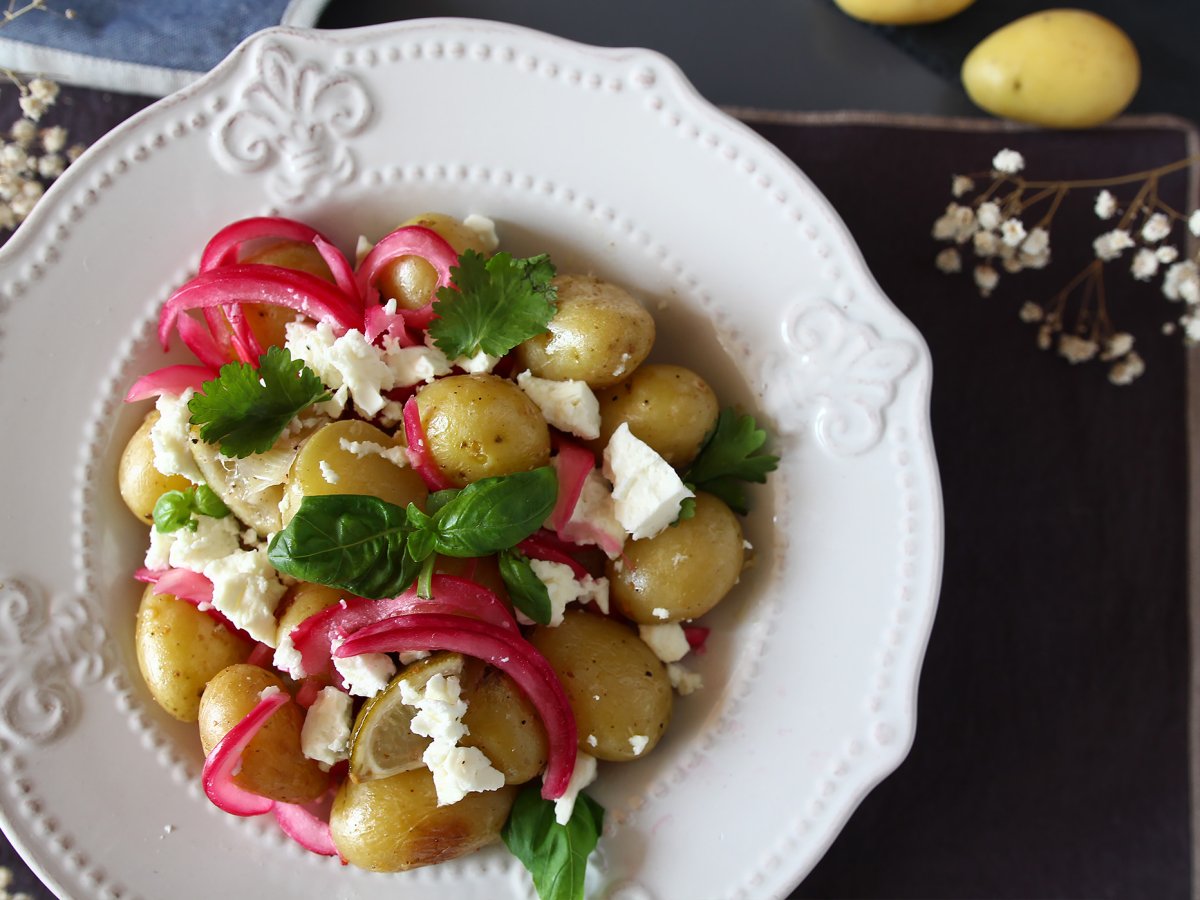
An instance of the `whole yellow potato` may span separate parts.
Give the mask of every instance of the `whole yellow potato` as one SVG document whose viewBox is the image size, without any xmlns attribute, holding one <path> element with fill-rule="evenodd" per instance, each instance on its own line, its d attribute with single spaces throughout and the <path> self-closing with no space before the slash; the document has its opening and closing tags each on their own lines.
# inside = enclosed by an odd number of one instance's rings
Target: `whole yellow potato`
<svg viewBox="0 0 1200 900">
<path fill-rule="evenodd" d="M 459 742 L 464 746 L 478 748 L 505 777 L 506 784 L 522 784 L 541 774 L 547 762 L 548 746 L 546 732 L 537 711 L 508 675 L 488 666 L 479 679 L 463 689 L 468 708 L 462 719 L 470 733 Z"/>
<path fill-rule="evenodd" d="M 308 618 L 340 601 L 346 592 L 323 585 L 306 582 L 301 582 L 289 590 L 281 606 L 282 611 L 278 612 L 277 643 L 282 642 L 286 637 L 290 637 L 291 631 Z"/>
<path fill-rule="evenodd" d="M 836 4 L 849 15 L 859 20 L 880 24 L 904 25 L 937 22 L 954 16 L 972 4 L 975 0 L 835 0 Z"/>
<path fill-rule="evenodd" d="M 674 467 L 682 467 L 693 461 L 707 436 L 715 427 L 719 412 L 719 405 L 715 394 L 705 380 L 692 370 L 673 365 L 649 364 L 640 367 L 628 379 L 597 392 L 601 416 L 600 437 L 590 445 L 599 452 L 606 446 L 614 431 L 624 422 L 632 433 L 647 444 Z"/>
<path fill-rule="evenodd" d="M 695 514 L 651 538 L 627 542 L 622 557 L 607 562 L 607 575 L 610 581 L 610 595 L 621 613 L 636 623 L 649 625 L 683 621 L 698 617 L 709 611 L 728 593 L 740 576 L 744 561 L 744 538 L 738 518 L 722 500 L 702 491 L 695 498 Z"/>
<path fill-rule="evenodd" d="M 172 490 L 185 490 L 191 486 L 191 482 L 181 475 L 163 475 L 154 466 L 154 454 L 150 433 L 153 426 L 160 416 L 157 410 L 152 410 L 130 439 L 123 452 L 118 466 L 118 488 L 122 498 L 132 513 L 145 524 L 152 524 L 154 506 L 161 495 Z"/>
<path fill-rule="evenodd" d="M 403 256 L 387 265 L 374 280 L 382 298 L 395 298 L 400 309 L 418 309 L 429 303 L 432 298 L 437 281 L 437 271 L 426 261 L 417 257 Z M 453 217 L 442 213 L 427 212 L 406 220 L 401 226 L 422 226 L 435 232 L 449 243 L 460 257 L 468 249 L 487 255 L 489 250 L 480 235 Z"/>
<path fill-rule="evenodd" d="M 280 240 L 259 248 L 244 258 L 243 263 L 267 264 L 308 273 L 332 283 L 334 279 L 328 265 L 313 243 L 293 240 Z M 246 303 L 241 306 L 251 330 L 262 347 L 284 345 L 286 324 L 297 318 L 297 313 L 289 308 L 267 304 Z"/>
<path fill-rule="evenodd" d="M 549 429 L 538 407 L 513 382 L 489 374 L 444 377 L 421 388 L 415 397 L 432 460 L 454 486 L 461 487 L 484 478 L 523 472 L 548 464 L 550 452 Z"/>
<path fill-rule="evenodd" d="M 1126 107 L 1136 93 L 1140 79 L 1139 54 L 1128 36 L 1111 21 L 1088 11 L 1057 8 L 1026 16 L 994 32 L 971 51 L 962 67 L 962 82 L 972 100 L 985 110 L 999 116 L 1056 128 L 1086 128 L 1115 117 Z"/>
<path fill-rule="evenodd" d="M 351 864 L 368 870 L 384 872 L 401 871 L 442 862 L 467 854 L 497 840 L 515 799 L 516 786 L 506 786 L 496 791 L 472 792 L 456 803 L 439 808 L 432 775 L 426 767 L 422 767 L 381 779 L 359 783 L 346 779 L 336 795 L 330 817 L 331 837 L 341 857 Z"/>
<path fill-rule="evenodd" d="M 254 646 L 251 640 L 231 630 L 191 604 L 171 595 L 156 593 L 154 586 L 149 584 L 144 592 L 136 618 L 135 643 L 139 669 L 155 701 L 174 717 L 187 722 L 197 721 L 201 697 L 209 680 L 225 668 L 245 660 Z"/>
<path fill-rule="evenodd" d="M 628 761 L 645 755 L 656 746 L 670 720 L 674 695 L 663 663 L 635 632 L 619 621 L 583 610 L 570 609 L 559 627 L 536 626 L 528 640 L 547 659 L 562 683 L 577 724 L 579 750 L 606 761 Z"/>
<path fill-rule="evenodd" d="M 280 802 L 303 803 L 315 800 L 325 792 L 329 779 L 316 762 L 304 756 L 301 749 L 301 735 L 304 713 L 296 703 L 289 702 L 274 712 L 243 751 L 241 770 L 232 777 L 236 784 L 246 790 Z M 263 689 L 270 687 L 286 690 L 282 680 L 276 673 L 245 663 L 228 666 L 210 680 L 201 698 L 199 710 L 199 726 L 202 745 L 206 756 L 228 732 L 256 707 Z"/>
</svg>

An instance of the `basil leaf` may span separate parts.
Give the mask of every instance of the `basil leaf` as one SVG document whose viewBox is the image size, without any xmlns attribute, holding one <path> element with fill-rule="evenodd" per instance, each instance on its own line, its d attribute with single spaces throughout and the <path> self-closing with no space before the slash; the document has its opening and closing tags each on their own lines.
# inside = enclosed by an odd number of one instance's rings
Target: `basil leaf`
<svg viewBox="0 0 1200 900">
<path fill-rule="evenodd" d="M 553 467 L 545 466 L 531 471 L 484 479 L 470 484 L 441 508 L 433 518 L 436 551 L 451 557 L 469 557 L 482 556 L 512 547 L 538 530 L 553 510 L 557 495 L 557 476 Z"/>
<path fill-rule="evenodd" d="M 566 827 L 555 821 L 554 802 L 541 798 L 539 785 L 535 783 L 526 786 L 518 796 L 501 836 L 511 853 L 519 859 L 530 872 L 540 900 L 583 900 L 586 860 L 597 843 L 602 830 L 604 809 L 584 793 L 577 797 L 572 815 Z"/>
<path fill-rule="evenodd" d="M 183 528 L 195 531 L 197 524 L 192 517 L 192 502 L 186 491 L 172 490 L 163 493 L 155 503 L 152 514 L 154 526 L 159 533 L 170 533 Z"/>
<path fill-rule="evenodd" d="M 194 490 L 194 510 L 201 514 L 215 518 L 223 518 L 230 514 L 230 510 L 217 494 L 207 485 L 197 485 Z"/>
<path fill-rule="evenodd" d="M 527 557 L 516 550 L 505 550 L 500 553 L 498 559 L 500 573 L 513 603 L 526 617 L 541 625 L 549 625 L 552 612 L 548 590 L 544 582 L 537 577 Z"/>
<path fill-rule="evenodd" d="M 430 493 L 427 498 L 426 505 L 426 511 L 431 517 L 438 512 L 448 503 L 461 493 L 461 489 L 451 488 Z"/>
<path fill-rule="evenodd" d="M 343 589 L 365 598 L 380 599 L 397 596 L 412 584 L 419 571 L 419 564 L 407 553 L 407 540 L 411 530 L 405 509 L 375 497 L 359 495 L 306 496 L 295 515 L 285 528 L 272 539 L 268 549 L 268 559 L 279 571 L 298 579 Z"/>
</svg>

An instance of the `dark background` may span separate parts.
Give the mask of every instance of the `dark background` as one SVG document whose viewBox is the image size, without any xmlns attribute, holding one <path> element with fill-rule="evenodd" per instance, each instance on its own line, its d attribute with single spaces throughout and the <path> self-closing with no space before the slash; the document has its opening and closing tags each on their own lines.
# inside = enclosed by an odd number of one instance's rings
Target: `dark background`
<svg viewBox="0 0 1200 900">
<path fill-rule="evenodd" d="M 760 124 L 756 127 L 795 159 L 844 216 L 880 284 L 925 335 L 934 357 L 933 423 L 945 498 L 947 545 L 941 602 L 922 677 L 916 742 L 907 761 L 866 799 L 795 898 L 1182 898 L 1191 896 L 1192 845 L 1188 775 L 1187 460 L 1185 362 L 1179 341 L 1159 331 L 1172 312 L 1159 295 L 1126 279 L 1111 300 L 1122 327 L 1134 331 L 1149 369 L 1132 388 L 1111 388 L 1099 366 L 1074 368 L 1033 347 L 1033 332 L 1014 315 L 1023 299 L 1044 297 L 1087 261 L 1089 239 L 1065 240 L 1096 231 L 1086 206 L 1064 211 L 1054 265 L 1044 273 L 1004 280 L 993 299 L 980 300 L 964 281 L 950 282 L 932 268 L 928 226 L 947 201 L 948 173 L 982 167 L 1002 145 L 1021 148 L 1042 178 L 1108 175 L 1160 164 L 1187 153 L 1179 127 L 1011 135 L 868 125 Z M 343 27 L 421 16 L 463 16 L 511 21 L 596 45 L 651 47 L 672 57 L 706 97 L 720 105 L 788 110 L 868 110 L 976 116 L 956 77 L 965 52 L 996 27 L 1042 6 L 1020 0 L 982 0 L 948 23 L 903 29 L 871 27 L 848 19 L 827 0 L 765 0 L 752 4 L 610 1 L 603 4 L 527 3 L 332 0 L 320 25 Z M 1200 118 L 1200 1 L 1184 0 L 1132 3 L 1110 1 L 1078 4 L 1111 17 L 1129 33 L 1143 56 L 1143 86 L 1130 111 Z M 56 110 L 76 139 L 91 140 L 149 101 L 72 89 Z M 18 874 L 12 889 L 49 896 L 3 847 Z M 1164 195 L 1185 206 L 1183 178 L 1164 183 Z"/>
</svg>

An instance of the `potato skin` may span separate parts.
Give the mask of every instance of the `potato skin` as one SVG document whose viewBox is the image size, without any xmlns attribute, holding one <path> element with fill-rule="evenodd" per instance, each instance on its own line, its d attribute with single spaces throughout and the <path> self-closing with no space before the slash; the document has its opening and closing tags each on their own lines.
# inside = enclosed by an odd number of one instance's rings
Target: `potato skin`
<svg viewBox="0 0 1200 900">
<path fill-rule="evenodd" d="M 400 309 L 419 309 L 431 301 L 437 281 L 436 270 L 424 260 L 416 257 L 406 256 L 393 261 L 381 271 L 375 281 L 382 298 L 395 298 Z M 456 218 L 442 213 L 426 212 L 404 221 L 400 227 L 418 225 L 434 231 L 447 241 L 460 257 L 468 248 L 484 255 L 488 250 L 479 235 L 466 227 Z"/>
<path fill-rule="evenodd" d="M 552 280 L 558 291 L 558 309 L 549 325 L 549 331 L 525 341 L 514 350 L 518 367 L 528 369 L 534 376 L 554 380 L 582 380 L 595 389 L 609 386 L 630 375 L 645 360 L 656 337 L 653 317 L 625 289 L 591 276 L 579 275 L 561 275 Z"/>
<path fill-rule="evenodd" d="M 673 695 L 664 665 L 634 631 L 615 620 L 582 610 L 568 609 L 560 626 L 535 628 L 529 639 L 559 675 L 576 719 L 579 736 L 579 749 L 602 760 L 624 761 L 645 756 L 659 741 L 671 718 Z M 638 735 L 648 738 L 647 746 L 640 756 L 635 754 L 629 739 Z M 589 736 L 596 738 L 595 746 L 588 741 Z"/>
<path fill-rule="evenodd" d="M 326 608 L 335 604 L 344 596 L 345 592 L 324 585 L 302 582 L 288 591 L 281 611 L 278 615 L 277 643 L 282 641 L 297 626 L 306 619 Z"/>
<path fill-rule="evenodd" d="M 313 243 L 289 240 L 280 240 L 262 247 L 245 257 L 241 262 L 272 265 L 310 274 L 332 283 L 334 279 L 328 266 Z M 297 318 L 296 312 L 288 308 L 266 304 L 247 304 L 242 307 L 251 330 L 263 348 L 273 345 L 284 346 L 286 325 Z"/>
<path fill-rule="evenodd" d="M 712 495 L 701 492 L 696 496 L 695 516 L 666 529 L 655 537 L 626 543 L 624 552 L 625 562 L 620 559 L 607 562 L 607 575 L 610 581 L 610 596 L 622 614 L 636 623 L 649 625 L 693 619 L 709 611 L 723 598 L 738 580 L 744 563 L 744 540 L 739 520 L 725 503 Z M 669 616 L 665 620 L 652 614 L 655 608 L 668 610 Z"/>
<path fill-rule="evenodd" d="M 173 717 L 186 722 L 197 722 L 201 698 L 207 682 L 224 668 L 246 660 L 254 645 L 248 638 L 232 631 L 190 603 L 167 594 L 156 593 L 154 585 L 148 585 L 143 594 L 136 619 L 135 644 L 139 668 L 154 700 Z"/>
<path fill-rule="evenodd" d="M 313 801 L 326 791 L 329 779 L 316 762 L 303 756 L 300 741 L 304 713 L 297 704 L 290 702 L 275 711 L 245 749 L 241 771 L 232 778 L 236 784 L 249 791 L 281 802 L 302 803 Z M 210 680 L 201 699 L 199 713 L 200 736 L 205 755 L 209 754 L 219 741 L 258 704 L 262 690 L 271 686 L 286 690 L 282 679 L 274 673 L 260 667 L 243 663 L 227 667 Z"/>
<path fill-rule="evenodd" d="M 430 454 L 440 470 L 454 486 L 461 487 L 484 478 L 526 471 L 548 464 L 550 452 L 549 429 L 537 406 L 513 382 L 488 374 L 447 376 L 425 386 L 415 395 Z"/>
<path fill-rule="evenodd" d="M 962 66 L 962 82 L 973 102 L 992 114 L 1049 127 L 1085 129 L 1117 116 L 1135 96 L 1140 82 L 1140 61 L 1134 44 L 1123 31 L 1105 18 L 1083 10 L 1051 9 L 1018 19 L 987 37 L 968 54 Z"/>
<path fill-rule="evenodd" d="M 601 415 L 600 437 L 591 446 L 599 452 L 606 446 L 616 428 L 623 422 L 628 423 L 630 431 L 675 467 L 685 466 L 697 456 L 705 439 L 715 426 L 719 412 L 718 399 L 707 382 L 692 370 L 676 365 L 648 364 L 640 367 L 628 378 L 597 393 Z"/>
<path fill-rule="evenodd" d="M 398 465 L 373 452 L 360 458 L 341 447 L 341 441 L 372 442 L 388 448 L 405 446 L 403 441 L 368 423 L 358 420 L 340 420 L 323 426 L 310 436 L 300 448 L 290 470 L 281 505 L 285 525 L 298 509 L 304 496 L 343 494 L 375 496 L 404 508 L 411 501 L 423 509 L 428 491 L 421 477 L 411 467 Z M 322 461 L 336 474 L 336 484 L 327 480 L 320 467 Z"/>
<path fill-rule="evenodd" d="M 330 820 L 333 841 L 343 859 L 361 868 L 379 872 L 401 871 L 442 862 L 467 854 L 497 840 L 515 799 L 516 788 L 508 785 L 496 791 L 468 793 L 461 801 L 439 808 L 431 772 L 423 767 L 381 779 L 357 784 L 346 779 L 335 797 Z"/>
<path fill-rule="evenodd" d="M 880 24 L 903 25 L 932 23 L 952 17 L 971 5 L 975 0 L 835 0 L 836 4 L 851 17 L 864 21 Z"/>
<path fill-rule="evenodd" d="M 156 469 L 153 462 L 154 456 L 150 433 L 153 426 L 160 416 L 157 410 L 151 410 L 130 439 L 122 453 L 118 469 L 118 486 L 121 497 L 133 515 L 146 524 L 153 524 L 153 507 L 161 495 L 172 490 L 185 490 L 191 486 L 191 481 L 180 475 L 164 475 Z"/>
<path fill-rule="evenodd" d="M 548 744 L 545 730 L 537 711 L 508 675 L 489 666 L 476 683 L 470 686 L 464 685 L 464 698 L 468 705 L 463 721 L 471 732 L 460 741 L 461 745 L 478 748 L 504 776 L 507 784 L 522 784 L 541 774 L 547 762 Z"/>
</svg>

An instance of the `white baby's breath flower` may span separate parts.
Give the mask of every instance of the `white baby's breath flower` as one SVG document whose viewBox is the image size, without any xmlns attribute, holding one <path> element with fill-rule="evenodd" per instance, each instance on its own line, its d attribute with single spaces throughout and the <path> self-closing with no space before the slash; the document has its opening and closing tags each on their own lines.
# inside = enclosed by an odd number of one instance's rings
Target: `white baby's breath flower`
<svg viewBox="0 0 1200 900">
<path fill-rule="evenodd" d="M 1200 343 L 1200 316 L 1194 315 L 1183 316 L 1180 320 L 1180 324 L 1184 329 L 1184 338 L 1190 344 Z"/>
<path fill-rule="evenodd" d="M 1167 322 L 1162 325 L 1161 331 L 1164 336 L 1172 336 L 1177 330 L 1177 324 L 1173 322 Z"/>
<path fill-rule="evenodd" d="M 1164 213 L 1154 213 L 1146 222 L 1141 231 L 1141 238 L 1148 243 L 1156 243 L 1167 237 L 1171 230 L 1171 221 Z"/>
<path fill-rule="evenodd" d="M 944 249 L 938 253 L 935 262 L 938 269 L 944 273 L 950 274 L 960 272 L 962 268 L 961 256 L 956 248 L 951 247 Z"/>
<path fill-rule="evenodd" d="M 1130 270 L 1133 277 L 1140 281 L 1149 281 L 1157 273 L 1159 266 L 1159 261 L 1154 251 L 1148 248 L 1141 248 L 1134 256 Z"/>
<path fill-rule="evenodd" d="M 63 151 L 66 146 L 68 134 L 66 129 L 62 126 L 54 126 L 49 128 L 44 129 L 41 133 L 42 146 L 46 153 L 57 154 Z"/>
<path fill-rule="evenodd" d="M 15 121 L 10 130 L 11 138 L 26 148 L 32 143 L 36 136 L 37 132 L 36 125 L 30 120 L 26 118 L 22 118 Z"/>
<path fill-rule="evenodd" d="M 1179 255 L 1177 248 L 1171 245 L 1164 245 L 1156 248 L 1155 253 L 1156 257 L 1161 264 L 1169 264 L 1176 261 Z"/>
<path fill-rule="evenodd" d="M 74 144 L 67 151 L 67 158 L 69 162 L 75 162 L 83 153 L 88 148 L 83 144 Z"/>
<path fill-rule="evenodd" d="M 980 228 L 989 231 L 995 230 L 1000 225 L 1002 218 L 999 206 L 995 202 L 989 201 L 980 205 L 976 214 L 977 221 Z"/>
<path fill-rule="evenodd" d="M 1002 222 L 1000 226 L 1000 232 L 1003 242 L 1010 247 L 1017 247 L 1025 240 L 1027 233 L 1022 222 L 1019 219 L 1011 218 Z"/>
<path fill-rule="evenodd" d="M 1195 236 L 1200 237 L 1200 208 L 1192 212 L 1188 220 L 1188 227 L 1192 235 Z"/>
<path fill-rule="evenodd" d="M 0 168 L 9 171 L 19 173 L 27 170 L 29 163 L 29 158 L 24 148 L 16 143 L 7 143 L 0 146 Z"/>
<path fill-rule="evenodd" d="M 1025 165 L 1025 161 L 1023 157 L 1019 152 L 1009 149 L 1004 149 L 995 155 L 992 162 L 993 167 L 996 171 L 1007 174 L 1015 174 L 1023 169 Z"/>
<path fill-rule="evenodd" d="M 1037 334 L 1036 341 L 1038 348 L 1045 351 L 1050 349 L 1052 345 L 1054 330 L 1050 323 L 1042 325 L 1039 329 Z"/>
<path fill-rule="evenodd" d="M 18 103 L 25 116 L 34 121 L 39 121 L 48 108 L 50 104 L 44 100 L 31 94 L 23 94 L 18 99 Z"/>
<path fill-rule="evenodd" d="M 1027 237 L 1021 247 L 1022 252 L 1032 255 L 1039 255 L 1043 253 L 1047 253 L 1049 249 L 1049 235 L 1048 230 L 1039 226 L 1032 229 Z"/>
<path fill-rule="evenodd" d="M 1025 323 L 1034 323 L 1041 322 L 1044 317 L 1044 309 L 1036 303 L 1027 300 L 1020 308 L 1018 314 L 1021 321 Z"/>
<path fill-rule="evenodd" d="M 65 166 L 65 161 L 62 156 L 55 154 L 48 154 L 37 159 L 37 172 L 40 177 L 47 180 L 53 180 L 63 173 Z"/>
<path fill-rule="evenodd" d="M 1124 249 L 1134 246 L 1134 242 L 1127 230 L 1118 228 L 1101 235 L 1094 240 L 1093 246 L 1096 257 L 1104 261 L 1110 261 L 1119 257 Z"/>
<path fill-rule="evenodd" d="M 1030 254 L 1022 251 L 1019 257 L 1020 263 L 1024 268 L 1039 269 L 1045 268 L 1050 263 L 1050 255 L 1048 251 L 1044 251 L 1036 254 Z"/>
<path fill-rule="evenodd" d="M 981 295 L 985 297 L 990 295 L 997 285 L 999 278 L 998 272 L 991 265 L 977 265 L 974 269 L 973 275 L 975 283 L 979 290 Z"/>
<path fill-rule="evenodd" d="M 1188 260 L 1172 264 L 1167 270 L 1163 279 L 1162 292 L 1167 299 L 1174 301 L 1185 301 L 1189 303 L 1195 303 L 1200 297 L 1200 273 L 1195 262 Z"/>
<path fill-rule="evenodd" d="M 1100 358 L 1105 361 L 1109 361 L 1120 358 L 1132 350 L 1134 343 L 1134 336 L 1126 332 L 1119 332 L 1114 334 L 1105 342 Z"/>
<path fill-rule="evenodd" d="M 975 185 L 974 181 L 967 176 L 955 175 L 952 179 L 951 193 L 956 198 L 960 198 L 974 189 Z"/>
<path fill-rule="evenodd" d="M 1117 204 L 1115 196 L 1105 188 L 1097 194 L 1094 207 L 1095 214 L 1102 220 L 1108 220 L 1117 212 Z"/>
<path fill-rule="evenodd" d="M 1017 274 L 1025 268 L 1025 264 L 1019 255 L 1013 254 L 1005 254 L 1002 258 L 1002 266 L 1005 272 L 1011 274 Z"/>
<path fill-rule="evenodd" d="M 973 248 L 976 255 L 982 258 L 989 258 L 997 253 L 1000 245 L 1000 241 L 995 233 L 990 231 L 977 231 L 973 237 Z"/>
<path fill-rule="evenodd" d="M 1071 364 L 1075 364 L 1087 361 L 1095 357 L 1099 349 L 1095 341 L 1070 334 L 1064 333 L 1059 336 L 1058 353 Z"/>
<path fill-rule="evenodd" d="M 1111 367 L 1108 378 L 1111 383 L 1118 386 L 1124 386 L 1130 384 L 1145 372 L 1145 363 L 1137 352 L 1131 352 L 1119 360 Z"/>
<path fill-rule="evenodd" d="M 0 202 L 0 229 L 5 229 L 10 230 L 16 227 L 17 220 L 13 210 L 8 202 Z"/>
<path fill-rule="evenodd" d="M 31 79 L 27 86 L 30 95 L 45 101 L 51 104 L 56 100 L 59 93 L 59 85 L 53 81 L 41 77 Z"/>
</svg>

